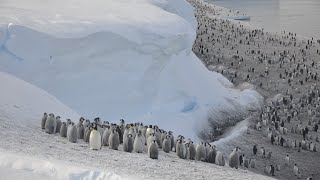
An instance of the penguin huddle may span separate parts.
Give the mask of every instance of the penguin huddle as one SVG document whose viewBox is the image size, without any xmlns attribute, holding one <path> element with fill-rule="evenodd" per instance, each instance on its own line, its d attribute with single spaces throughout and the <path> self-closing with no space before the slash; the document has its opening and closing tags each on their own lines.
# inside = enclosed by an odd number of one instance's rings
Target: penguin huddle
<svg viewBox="0 0 320 180">
<path fill-rule="evenodd" d="M 141 123 L 137 123 L 125 124 L 125 120 L 121 119 L 119 124 L 114 124 L 107 121 L 101 122 L 100 118 L 95 118 L 93 122 L 85 120 L 82 116 L 76 124 L 69 119 L 64 122 L 61 121 L 59 116 L 56 117 L 52 114 L 44 113 L 41 122 L 41 127 L 46 133 L 51 134 L 59 133 L 61 137 L 66 138 L 69 142 L 74 143 L 81 141 L 87 142 L 90 150 L 100 150 L 104 147 L 108 147 L 113 150 L 119 150 L 120 145 L 122 145 L 122 150 L 129 153 L 135 152 L 136 153 L 146 153 L 152 159 L 158 159 L 160 150 L 166 153 L 175 153 L 179 158 L 184 159 L 201 161 L 215 164 L 221 166 L 225 166 L 225 156 L 222 152 L 217 150 L 215 145 L 201 142 L 196 145 L 189 139 L 186 140 L 184 136 L 180 135 L 175 138 L 172 131 L 165 131 L 154 125 L 145 126 Z"/>
</svg>

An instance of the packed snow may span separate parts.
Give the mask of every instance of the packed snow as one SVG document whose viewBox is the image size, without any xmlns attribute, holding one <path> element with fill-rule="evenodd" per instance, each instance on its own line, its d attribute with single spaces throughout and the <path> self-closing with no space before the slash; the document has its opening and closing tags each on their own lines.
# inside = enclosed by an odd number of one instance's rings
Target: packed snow
<svg viewBox="0 0 320 180">
<path fill-rule="evenodd" d="M 253 90 L 241 90 L 234 89 L 232 84 L 220 74 L 208 71 L 191 50 L 196 31 L 196 20 L 193 13 L 193 8 L 184 0 L 165 1 L 143 0 L 130 1 L 126 0 L 117 1 L 103 0 L 90 1 L 64 0 L 49 1 L 33 0 L 24 1 L 14 0 L 2 0 L 0 6 L 0 70 L 14 75 L 45 90 L 82 115 L 90 119 L 99 116 L 104 120 L 112 120 L 116 121 L 123 118 L 129 122 L 145 122 L 151 124 L 160 124 L 163 128 L 172 130 L 176 133 L 187 135 L 193 139 L 197 139 L 197 131 L 206 125 L 207 109 L 214 109 L 230 108 L 235 104 L 245 107 L 258 107 L 260 96 Z M 71 118 L 67 116 L 60 116 L 64 118 Z M 234 103 L 230 104 L 231 99 Z"/>
<path fill-rule="evenodd" d="M 48 109 L 55 113 L 64 116 L 68 115 L 75 119 L 79 118 L 78 114 L 74 112 L 51 95 L 44 91 L 24 81 L 18 79 L 11 75 L 0 72 L 0 83 L 7 86 L 0 86 L 0 125 L 0 180 L 24 179 L 28 180 L 47 179 L 69 180 L 84 179 L 90 180 L 95 179 L 177 179 L 233 179 L 237 178 L 248 179 L 269 179 L 269 178 L 249 172 L 250 171 L 232 169 L 228 167 L 222 167 L 212 164 L 194 161 L 179 159 L 176 154 L 172 152 L 168 154 L 160 151 L 159 160 L 154 160 L 149 158 L 146 153 L 139 154 L 123 152 L 120 146 L 120 151 L 111 150 L 107 147 L 103 147 L 101 151 L 96 151 L 90 150 L 88 146 L 83 140 L 79 140 L 78 143 L 70 143 L 66 138 L 62 138 L 59 134 L 52 135 L 46 133 L 41 129 L 40 124 L 42 113 L 37 110 L 44 111 Z"/>
</svg>

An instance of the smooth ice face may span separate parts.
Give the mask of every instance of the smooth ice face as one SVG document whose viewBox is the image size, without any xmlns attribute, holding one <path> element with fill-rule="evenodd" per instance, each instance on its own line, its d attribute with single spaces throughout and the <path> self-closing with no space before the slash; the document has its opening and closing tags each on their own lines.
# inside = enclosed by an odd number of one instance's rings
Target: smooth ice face
<svg viewBox="0 0 320 180">
<path fill-rule="evenodd" d="M 145 122 L 149 124 L 157 124 L 161 127 L 196 139 L 197 131 L 207 126 L 207 110 L 230 108 L 235 104 L 245 107 L 255 107 L 260 97 L 255 91 L 241 91 L 233 89 L 231 83 L 221 75 L 214 72 L 209 72 L 191 50 L 196 31 L 196 23 L 191 6 L 184 0 L 165 1 L 129 0 L 114 1 L 108 0 L 88 1 L 63 0 L 51 1 L 30 0 L 26 2 L 21 2 L 17 0 L 10 0 L 0 3 L 0 19 L 3 24 L 0 28 L 0 71 L 8 72 L 49 92 L 85 117 L 92 118 L 99 116 L 106 120 L 117 121 L 122 117 L 129 122 Z"/>
</svg>

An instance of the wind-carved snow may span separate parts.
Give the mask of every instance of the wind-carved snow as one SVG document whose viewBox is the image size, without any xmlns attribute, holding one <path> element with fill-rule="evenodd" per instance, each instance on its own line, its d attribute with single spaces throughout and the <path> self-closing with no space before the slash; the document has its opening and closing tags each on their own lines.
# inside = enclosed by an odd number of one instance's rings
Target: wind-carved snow
<svg viewBox="0 0 320 180">
<path fill-rule="evenodd" d="M 220 74 L 208 71 L 193 53 L 191 49 L 196 33 L 196 21 L 193 14 L 193 9 L 185 0 L 175 0 L 171 1 L 161 0 L 138 0 L 134 1 L 124 0 L 117 1 L 107 0 L 85 1 L 69 0 L 44 1 L 36 0 L 22 1 L 16 0 L 4 0 L 0 5 L 0 28 L 2 33 L 0 55 L 0 70 L 14 75 L 45 90 L 85 117 L 90 119 L 99 116 L 104 120 L 118 121 L 121 117 L 130 122 L 145 122 L 149 124 L 158 124 L 162 127 L 173 131 L 177 134 L 183 134 L 193 139 L 197 139 L 197 132 L 207 125 L 207 115 L 208 109 L 217 109 L 230 108 L 235 104 L 245 107 L 257 107 L 260 96 L 253 91 L 242 91 L 234 89 L 232 84 Z M 230 100 L 236 103 L 230 104 Z"/>
</svg>

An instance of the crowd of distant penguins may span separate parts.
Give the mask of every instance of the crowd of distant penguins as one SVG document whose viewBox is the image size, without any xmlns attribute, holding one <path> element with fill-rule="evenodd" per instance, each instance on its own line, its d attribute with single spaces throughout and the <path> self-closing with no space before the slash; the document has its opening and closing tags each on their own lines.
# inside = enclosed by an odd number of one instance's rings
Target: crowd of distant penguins
<svg viewBox="0 0 320 180">
<path fill-rule="evenodd" d="M 320 62 L 316 60 L 320 58 L 320 41 L 313 38 L 300 40 L 296 33 L 282 31 L 282 34 L 267 33 L 262 29 L 254 29 L 250 27 L 245 27 L 243 24 L 217 17 L 222 15 L 237 14 L 237 12 L 231 10 L 228 12 L 222 8 L 218 8 L 201 0 L 188 0 L 194 6 L 196 11 L 195 15 L 198 21 L 197 36 L 192 50 L 200 57 L 208 68 L 212 68 L 216 71 L 222 74 L 234 83 L 239 84 L 243 82 L 249 82 L 256 85 L 267 96 L 273 93 L 283 93 L 283 98 L 270 104 L 257 113 L 257 122 L 253 128 L 260 130 L 272 145 L 279 145 L 287 148 L 291 148 L 298 151 L 305 150 L 312 152 L 316 152 L 319 141 L 318 129 L 320 124 L 320 113 L 319 72 Z M 274 175 L 274 171 L 280 169 L 280 165 L 272 165 L 265 166 L 264 173 Z M 272 155 L 271 151 L 267 153 L 265 148 L 261 147 L 260 151 L 263 158 L 270 159 Z M 301 170 L 297 164 L 293 164 L 293 171 L 296 177 L 301 178 Z M 287 135 L 291 133 L 301 134 L 303 140 L 290 139 Z M 257 145 L 254 145 L 253 151 L 257 152 Z M 284 159 L 290 159 L 288 154 Z"/>
<path fill-rule="evenodd" d="M 279 145 L 287 148 L 291 148 L 300 152 L 304 150 L 312 152 L 318 152 L 317 145 L 320 141 L 318 132 L 320 123 L 320 92 L 318 88 L 312 85 L 307 94 L 301 97 L 294 98 L 293 94 L 288 93 L 281 98 L 271 102 L 271 104 L 264 107 L 260 113 L 257 121 L 255 127 L 258 131 L 262 131 L 263 134 L 272 145 Z M 294 175 L 301 179 L 301 171 L 296 162 L 293 167 Z M 288 133 L 301 135 L 302 140 L 300 141 L 293 139 L 285 138 Z M 274 175 L 274 166 L 272 165 L 265 168 L 265 173 Z M 285 158 L 285 164 L 289 166 L 290 159 L 288 154 Z M 265 156 L 265 151 L 263 147 L 261 149 L 263 156 Z M 290 124 L 291 126 L 290 130 L 288 130 Z M 293 125 L 294 122 L 297 125 Z"/>
</svg>

